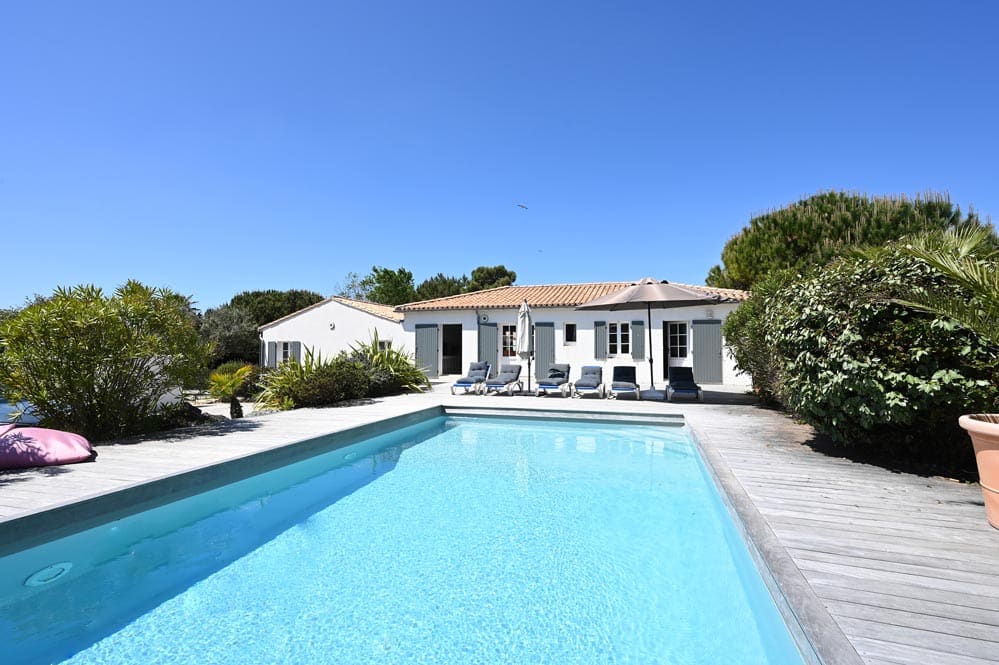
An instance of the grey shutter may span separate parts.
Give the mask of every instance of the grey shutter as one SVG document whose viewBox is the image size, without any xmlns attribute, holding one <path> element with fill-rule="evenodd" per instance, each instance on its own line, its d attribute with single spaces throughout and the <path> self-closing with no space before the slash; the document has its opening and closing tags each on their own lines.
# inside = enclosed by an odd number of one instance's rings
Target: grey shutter
<svg viewBox="0 0 999 665">
<path fill-rule="evenodd" d="M 646 327 L 644 321 L 631 321 L 631 353 L 633 360 L 645 360 L 645 345 Z"/>
<path fill-rule="evenodd" d="M 606 322 L 602 321 L 598 321 L 594 323 L 594 337 L 595 341 L 594 358 L 598 360 L 602 360 L 607 358 L 607 329 Z"/>
<path fill-rule="evenodd" d="M 478 329 L 478 362 L 487 362 L 491 365 L 490 377 L 496 376 L 498 369 L 497 365 L 498 351 L 498 328 L 496 323 L 480 323 Z"/>
<path fill-rule="evenodd" d="M 259 344 L 258 366 L 262 367 L 266 367 L 266 344 L 262 339 Z"/>
<path fill-rule="evenodd" d="M 419 324 L 415 326 L 416 363 L 429 378 L 436 378 L 438 374 L 438 326 L 434 324 Z"/>
<path fill-rule="evenodd" d="M 721 320 L 694 320 L 692 324 L 693 370 L 695 381 L 699 383 L 716 384 L 723 383 Z"/>
<path fill-rule="evenodd" d="M 547 378 L 549 369 L 555 361 L 555 335 L 553 322 L 535 323 L 535 378 L 540 379 Z"/>
<path fill-rule="evenodd" d="M 277 363 L 277 342 L 267 342 L 266 362 L 266 366 L 270 368 L 276 367 Z"/>
<path fill-rule="evenodd" d="M 297 361 L 301 362 L 302 358 L 302 343 L 294 340 L 291 344 L 291 356 Z"/>
</svg>

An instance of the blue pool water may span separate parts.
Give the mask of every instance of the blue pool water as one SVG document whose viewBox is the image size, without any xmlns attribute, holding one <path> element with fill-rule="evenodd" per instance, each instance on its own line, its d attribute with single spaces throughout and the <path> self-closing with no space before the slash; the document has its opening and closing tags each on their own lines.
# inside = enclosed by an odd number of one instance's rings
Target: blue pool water
<svg viewBox="0 0 999 665">
<path fill-rule="evenodd" d="M 744 665 L 802 662 L 684 429 L 506 420 L 437 419 L 0 559 L 0 643 L 11 662 L 129 663 L 737 663 Z M 31 574 L 52 563 L 73 563 L 66 575 L 40 587 L 23 586 Z"/>
</svg>

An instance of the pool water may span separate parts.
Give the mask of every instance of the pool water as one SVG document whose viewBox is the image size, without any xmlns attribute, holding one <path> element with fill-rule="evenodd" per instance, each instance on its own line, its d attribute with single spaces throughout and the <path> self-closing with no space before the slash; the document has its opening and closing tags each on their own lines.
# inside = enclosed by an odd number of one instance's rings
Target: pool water
<svg viewBox="0 0 999 665">
<path fill-rule="evenodd" d="M 743 665 L 803 662 L 683 428 L 482 419 L 437 419 L 0 559 L 0 643 L 15 662 L 126 663 L 739 663 Z M 64 577 L 34 588 L 21 584 L 35 571 L 61 561 L 74 564 Z"/>
</svg>

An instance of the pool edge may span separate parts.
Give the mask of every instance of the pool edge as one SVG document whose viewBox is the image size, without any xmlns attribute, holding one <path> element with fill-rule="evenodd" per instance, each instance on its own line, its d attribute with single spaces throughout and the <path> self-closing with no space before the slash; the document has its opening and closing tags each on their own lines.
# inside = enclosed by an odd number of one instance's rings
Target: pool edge
<svg viewBox="0 0 999 665">
<path fill-rule="evenodd" d="M 755 563 L 803 657 L 809 665 L 864 665 L 865 662 L 814 591 L 718 450 L 710 444 L 710 437 L 687 419 L 687 425 L 708 471 L 719 490 L 721 496 Z"/>
<path fill-rule="evenodd" d="M 391 430 L 417 424 L 446 415 L 443 407 L 438 405 L 331 432 L 322 432 L 268 448 L 131 484 L 80 499 L 76 499 L 0 521 L 0 557 L 103 524 L 129 515 L 172 502 L 361 441 Z"/>
</svg>

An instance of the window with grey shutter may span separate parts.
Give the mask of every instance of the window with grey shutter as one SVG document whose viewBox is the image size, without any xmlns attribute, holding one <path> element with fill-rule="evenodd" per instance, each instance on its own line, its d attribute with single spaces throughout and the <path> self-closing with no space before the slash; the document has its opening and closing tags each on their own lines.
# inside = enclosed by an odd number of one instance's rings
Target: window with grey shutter
<svg viewBox="0 0 999 665">
<path fill-rule="evenodd" d="M 631 355 L 634 360 L 645 360 L 645 351 L 644 347 L 645 343 L 645 321 L 633 321 L 631 324 L 632 333 L 631 346 Z"/>
<path fill-rule="evenodd" d="M 607 358 L 607 333 L 606 322 L 602 321 L 598 321 L 594 323 L 594 336 L 595 340 L 594 357 L 595 359 L 602 360 Z"/>
</svg>

